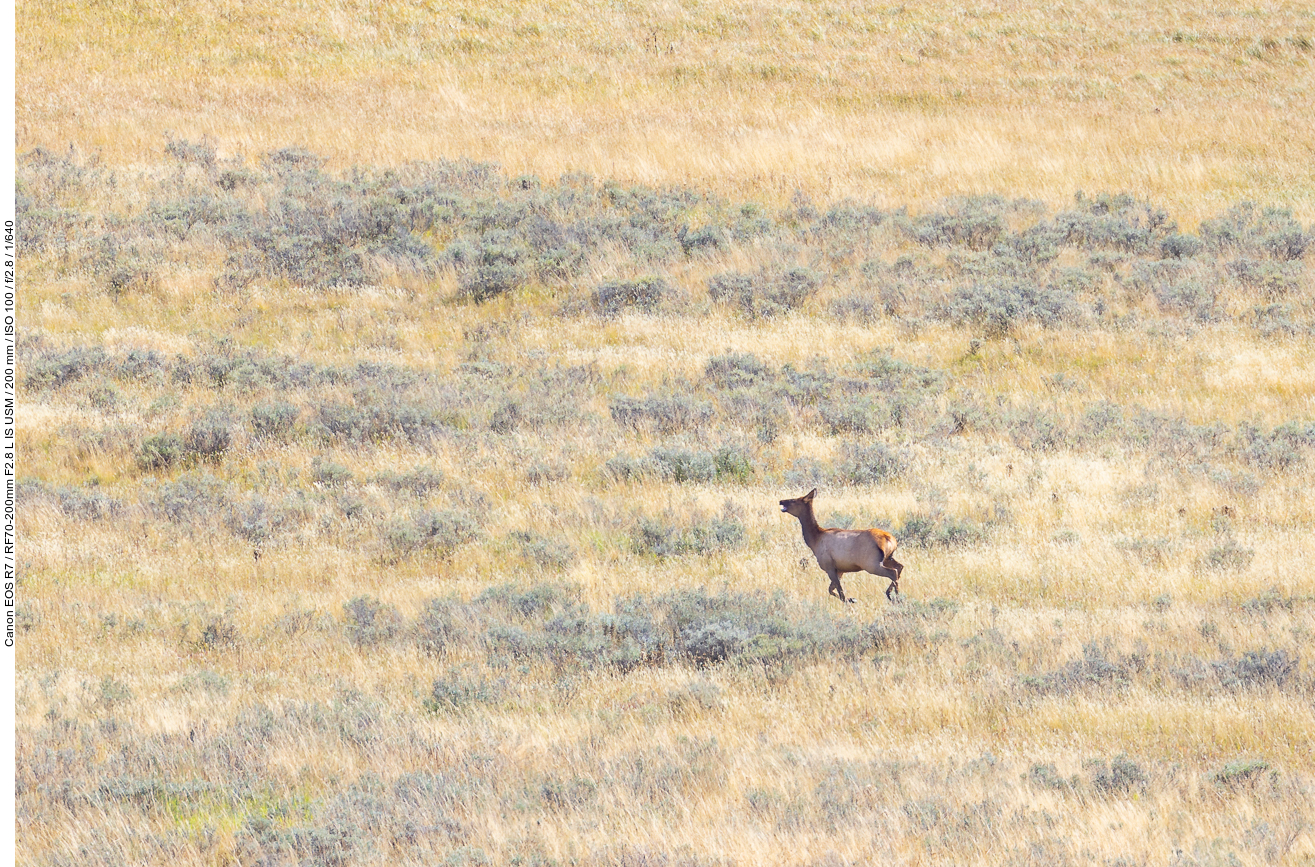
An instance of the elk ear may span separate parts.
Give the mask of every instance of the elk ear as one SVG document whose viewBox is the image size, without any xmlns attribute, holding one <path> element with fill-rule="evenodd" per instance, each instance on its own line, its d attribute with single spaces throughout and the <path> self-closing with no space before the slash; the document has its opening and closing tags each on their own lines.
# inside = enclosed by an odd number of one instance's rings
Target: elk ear
<svg viewBox="0 0 1315 867">
<path fill-rule="evenodd" d="M 817 491 L 815 488 L 801 499 L 812 502 Z"/>
</svg>

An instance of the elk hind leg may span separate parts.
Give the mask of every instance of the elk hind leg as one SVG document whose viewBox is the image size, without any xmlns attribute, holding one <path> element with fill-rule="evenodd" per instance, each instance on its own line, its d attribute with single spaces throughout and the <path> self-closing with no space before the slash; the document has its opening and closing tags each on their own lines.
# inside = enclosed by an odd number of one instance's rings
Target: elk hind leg
<svg viewBox="0 0 1315 867">
<path fill-rule="evenodd" d="M 882 565 L 887 577 L 891 578 L 891 582 L 886 592 L 886 596 L 890 601 L 892 591 L 899 597 L 899 579 L 904 566 L 894 559 L 893 556 L 888 554 L 885 558 Z"/>
</svg>

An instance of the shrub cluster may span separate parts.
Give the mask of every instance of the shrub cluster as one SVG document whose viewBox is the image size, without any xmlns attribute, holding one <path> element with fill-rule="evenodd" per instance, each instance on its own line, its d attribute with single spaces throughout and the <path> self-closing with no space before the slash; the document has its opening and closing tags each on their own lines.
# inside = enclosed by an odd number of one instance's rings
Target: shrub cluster
<svg viewBox="0 0 1315 867">
<path fill-rule="evenodd" d="M 799 307 L 819 289 L 823 282 L 820 275 L 808 268 L 796 267 L 782 270 L 766 269 L 756 274 L 729 272 L 710 277 L 707 282 L 708 294 L 713 301 L 732 305 L 751 317 L 770 317 Z"/>
<path fill-rule="evenodd" d="M 651 394 L 641 398 L 619 396 L 612 398 L 609 409 L 611 417 L 620 426 L 636 429 L 650 429 L 663 434 L 668 434 L 705 427 L 713 418 L 715 413 L 710 403 L 696 400 L 685 394 Z"/>
<path fill-rule="evenodd" d="M 681 446 L 658 446 L 645 457 L 635 458 L 619 454 L 607 461 L 603 468 L 604 475 L 620 481 L 649 477 L 680 483 L 725 482 L 747 482 L 753 475 L 754 471 L 750 456 L 744 451 L 734 446 L 724 445 L 713 451 L 686 448 Z"/>
<path fill-rule="evenodd" d="M 690 554 L 706 556 L 736 549 L 742 545 L 745 533 L 743 525 L 733 509 L 728 505 L 721 516 L 705 518 L 697 514 L 684 521 L 677 521 L 669 516 L 663 519 L 642 518 L 633 532 L 633 547 L 636 552 L 663 558 Z"/>
<path fill-rule="evenodd" d="M 532 177 L 507 178 L 494 165 L 444 160 L 381 170 L 354 169 L 342 177 L 325 172 L 323 159 L 301 148 L 284 148 L 264 155 L 254 164 L 218 158 L 210 145 L 173 139 L 165 151 L 195 170 L 179 174 L 155 195 L 152 205 L 128 220 L 80 210 L 88 189 L 113 184 L 107 173 L 41 149 L 22 156 L 18 208 L 28 249 L 82 246 L 78 254 L 111 292 L 129 291 L 152 282 L 161 250 L 204 235 L 222 243 L 228 254 L 214 281 L 219 292 L 240 293 L 257 280 L 277 280 L 308 287 L 356 286 L 380 282 L 392 273 L 430 274 L 442 266 L 455 268 L 461 295 L 479 303 L 531 284 L 564 286 L 580 277 L 590 262 L 623 249 L 639 264 L 661 265 L 766 233 L 772 227 L 755 206 L 737 207 L 690 189 L 629 188 L 579 175 L 566 175 L 551 187 Z M 668 292 L 659 277 L 635 284 L 599 287 L 594 301 L 605 313 L 632 304 L 648 308 Z M 451 239 L 442 245 L 433 244 L 435 234 Z M 696 211 L 703 225 L 690 225 Z"/>
<path fill-rule="evenodd" d="M 451 509 L 439 510 L 422 508 L 413 510 L 408 514 L 391 519 L 385 526 L 382 533 L 383 559 L 387 562 L 396 562 L 412 556 L 422 551 L 429 551 L 444 559 L 451 557 L 459 547 L 475 539 L 479 534 L 479 528 L 468 515 Z"/>
<path fill-rule="evenodd" d="M 751 240 L 766 254 L 759 270 L 721 272 L 707 279 L 708 298 L 756 318 L 796 309 L 827 286 L 842 292 L 831 308 L 845 318 L 934 316 L 998 335 L 1023 325 L 1080 326 L 1112 315 L 1112 308 L 1151 295 L 1162 315 L 1197 324 L 1226 316 L 1220 287 L 1240 287 L 1278 305 L 1293 296 L 1315 228 L 1304 228 L 1285 210 L 1243 203 L 1201 224 L 1199 236 L 1181 230 L 1162 209 L 1124 194 L 1078 195 L 1070 206 L 1050 215 L 1039 203 L 991 196 L 959 197 L 916 217 L 846 201 L 821 210 L 802 197 L 777 215 L 753 203 L 733 204 L 691 189 L 630 187 L 571 174 L 549 184 L 532 177 L 508 177 L 494 165 L 457 161 L 414 163 L 401 168 L 330 174 L 319 156 L 294 147 L 273 151 L 251 164 L 218 158 L 209 144 L 170 140 L 165 150 L 189 168 L 151 191 L 151 205 L 128 217 L 86 209 L 115 183 L 109 171 L 40 149 L 20 157 L 18 210 L 27 249 L 60 251 L 65 261 L 78 262 L 112 295 L 155 287 L 163 262 L 200 238 L 222 245 L 226 257 L 213 279 L 220 292 L 243 293 L 255 280 L 321 288 L 386 282 L 398 274 L 430 275 L 441 267 L 455 270 L 460 296 L 477 303 L 535 285 L 569 291 L 601 260 L 640 277 L 602 282 L 562 310 L 614 314 L 623 310 L 660 311 L 676 296 L 668 265 Z M 1304 328 L 1301 306 L 1270 312 L 1259 325 L 1273 333 Z M 87 359 L 67 359 L 72 367 L 49 366 L 32 374 L 34 383 L 72 376 Z M 906 242 L 944 253 L 943 260 L 914 253 L 885 264 Z M 1089 266 L 1075 266 L 1059 255 L 1066 250 L 1088 257 Z"/>
<path fill-rule="evenodd" d="M 674 295 L 674 290 L 664 278 L 657 276 L 650 276 L 628 281 L 611 281 L 600 284 L 594 291 L 591 298 L 593 308 L 602 315 L 615 315 L 627 310 L 635 310 L 647 313 L 654 313 Z"/>
<path fill-rule="evenodd" d="M 1160 687 L 1166 684 L 1174 684 L 1182 688 L 1205 692 L 1235 692 L 1245 690 L 1275 689 L 1296 694 L 1308 694 L 1313 683 L 1300 673 L 1298 655 L 1286 649 L 1271 650 L 1264 647 L 1244 652 L 1239 658 L 1229 654 L 1215 660 L 1205 660 L 1196 656 L 1164 654 L 1149 655 L 1143 650 L 1126 653 L 1115 652 L 1105 643 L 1092 641 L 1084 644 L 1082 655 L 1066 662 L 1054 669 L 1021 675 L 1020 683 L 1027 692 L 1039 695 L 1066 696 L 1082 692 L 1124 690 L 1139 682 Z"/>
<path fill-rule="evenodd" d="M 1093 641 L 1084 644 L 1082 656 L 1071 660 L 1053 671 L 1023 676 L 1023 683 L 1030 690 L 1038 693 L 1064 696 L 1087 689 L 1122 689 L 1130 685 L 1134 675 L 1148 664 L 1144 657 L 1136 654 L 1129 655 L 1113 653 L 1109 648 Z"/>
<path fill-rule="evenodd" d="M 840 456 L 827 464 L 810 457 L 797 458 L 784 476 L 784 481 L 793 487 L 806 488 L 827 484 L 864 486 L 882 484 L 902 477 L 908 469 L 910 458 L 904 450 L 894 450 L 880 442 L 866 444 L 847 442 L 842 445 Z"/>
<path fill-rule="evenodd" d="M 679 590 L 653 597 L 640 595 L 617 598 L 610 612 L 594 612 L 577 600 L 577 592 L 564 584 L 539 584 L 524 588 L 508 585 L 489 589 L 471 602 L 439 598 L 428 603 L 414 630 L 419 645 L 430 653 L 442 654 L 454 646 L 475 644 L 494 670 L 513 664 L 544 664 L 562 673 L 602 666 L 625 670 L 679 659 L 701 667 L 715 664 L 754 665 L 776 670 L 812 659 L 850 658 L 901 643 L 926 641 L 923 623 L 942 617 L 943 608 L 909 605 L 866 623 L 838 617 L 819 606 L 776 597 L 728 592 L 710 594 L 704 590 Z M 435 682 L 434 708 L 471 704 L 472 695 L 491 695 L 476 682 L 448 675 Z"/>
</svg>

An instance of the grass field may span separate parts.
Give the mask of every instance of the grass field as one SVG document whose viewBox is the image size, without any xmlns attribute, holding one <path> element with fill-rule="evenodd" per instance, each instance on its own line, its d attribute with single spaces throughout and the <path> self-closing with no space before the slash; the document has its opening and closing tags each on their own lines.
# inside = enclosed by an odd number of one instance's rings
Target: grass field
<svg viewBox="0 0 1315 867">
<path fill-rule="evenodd" d="M 298 6 L 121 4 L 19 9 L 20 449 L 18 860 L 34 864 L 1306 864 L 1315 861 L 1315 674 L 1311 671 L 1315 345 L 1309 9 L 1296 3 L 1221 10 L 1194 4 L 855 8 L 839 5 Z M 901 541 L 903 600 L 887 604 L 884 579 L 850 575 L 838 603 L 778 500 L 814 488 L 823 525 L 889 528 Z"/>
<path fill-rule="evenodd" d="M 212 139 L 224 153 L 256 154 L 295 143 L 324 155 L 339 169 L 445 156 L 497 161 L 511 173 L 552 177 L 580 171 L 626 183 L 688 185 L 781 206 L 798 187 L 821 201 L 853 196 L 889 207 L 928 207 L 947 195 L 1005 193 L 1064 205 L 1076 191 L 1127 191 L 1166 207 L 1187 226 L 1245 199 L 1291 208 L 1305 223 L 1315 219 L 1311 179 L 1315 13 L 1304 3 L 1274 2 L 1256 6 L 1191 2 L 994 2 L 966 8 L 925 1 L 860 8 L 848 3 L 748 3 L 336 3 L 332 4 L 111 2 L 65 6 L 19 2 L 19 149 L 78 147 L 116 164 L 155 163 L 165 136 Z"/>
</svg>

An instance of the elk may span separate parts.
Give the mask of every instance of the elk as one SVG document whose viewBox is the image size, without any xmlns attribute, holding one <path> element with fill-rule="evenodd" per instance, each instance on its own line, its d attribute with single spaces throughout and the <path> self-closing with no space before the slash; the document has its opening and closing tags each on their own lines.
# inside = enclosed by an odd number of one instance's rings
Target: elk
<svg viewBox="0 0 1315 867">
<path fill-rule="evenodd" d="M 898 585 L 903 566 L 892 557 L 898 541 L 889 533 L 879 529 L 854 530 L 822 528 L 818 524 L 813 512 L 813 500 L 816 493 L 815 489 L 800 498 L 779 500 L 782 511 L 799 518 L 805 542 L 815 556 L 818 564 L 830 579 L 829 594 L 838 596 L 841 601 L 853 603 L 855 599 L 846 597 L 840 583 L 840 576 L 846 573 L 863 571 L 891 579 L 886 592 L 887 599 L 892 601 L 892 590 L 898 597 Z"/>
</svg>

